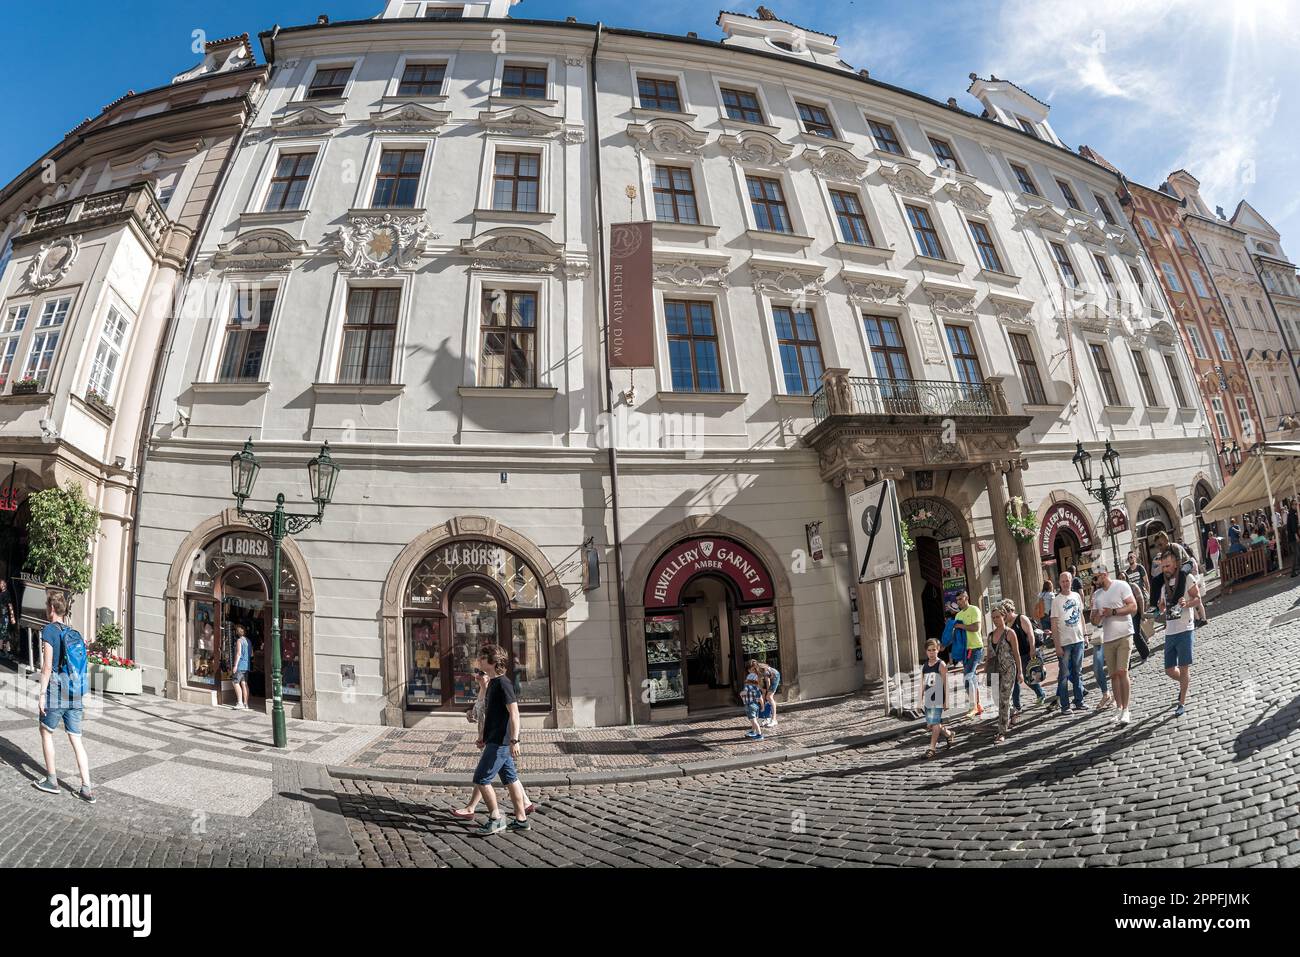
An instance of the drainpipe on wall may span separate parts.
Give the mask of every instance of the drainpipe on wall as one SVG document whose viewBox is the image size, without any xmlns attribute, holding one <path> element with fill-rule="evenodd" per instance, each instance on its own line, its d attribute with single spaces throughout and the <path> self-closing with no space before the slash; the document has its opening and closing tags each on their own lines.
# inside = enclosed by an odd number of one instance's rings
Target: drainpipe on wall
<svg viewBox="0 0 1300 957">
<path fill-rule="evenodd" d="M 249 94 L 244 94 L 248 104 L 248 114 L 222 163 L 215 186 L 210 192 L 194 235 L 185 270 L 177 285 L 171 312 L 153 364 L 148 394 L 148 400 L 136 453 L 134 494 L 132 498 L 128 571 L 127 619 L 130 655 L 134 658 L 137 653 L 134 634 L 139 538 L 139 519 L 145 472 L 148 461 L 150 439 L 161 398 L 165 369 L 173 352 L 180 308 L 180 297 L 187 293 L 205 230 L 218 197 L 226 183 L 230 167 L 244 140 L 246 132 L 258 116 L 258 102 Z M 268 60 L 266 81 L 269 85 L 272 65 Z"/>
<path fill-rule="evenodd" d="M 590 142 L 595 183 L 593 194 L 593 214 L 595 219 L 596 255 L 595 267 L 600 279 L 601 350 L 600 354 L 605 376 L 605 412 L 613 416 L 614 390 L 607 346 L 609 319 L 603 208 L 603 180 L 600 150 L 600 130 L 596 62 L 603 31 L 603 23 L 598 21 L 590 57 L 589 86 L 592 114 Z M 611 487 L 611 509 L 615 581 L 622 657 L 629 725 L 635 726 L 635 690 L 632 685 L 625 585 L 622 560 L 622 546 L 619 516 L 619 489 L 617 444 L 612 432 L 608 452 Z"/>
</svg>

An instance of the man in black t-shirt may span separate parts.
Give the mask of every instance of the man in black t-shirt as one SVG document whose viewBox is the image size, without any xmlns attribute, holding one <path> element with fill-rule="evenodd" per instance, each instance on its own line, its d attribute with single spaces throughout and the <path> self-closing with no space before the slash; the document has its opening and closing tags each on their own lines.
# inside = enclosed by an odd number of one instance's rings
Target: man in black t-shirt
<svg viewBox="0 0 1300 957">
<path fill-rule="evenodd" d="M 1300 501 L 1294 501 L 1289 503 L 1286 509 L 1285 527 L 1286 531 L 1286 539 L 1292 551 L 1292 564 L 1291 577 L 1295 578 L 1300 571 L 1300 516 L 1297 512 L 1300 507 Z"/>
<path fill-rule="evenodd" d="M 487 684 L 482 738 L 483 751 L 474 775 L 474 784 L 478 786 L 488 808 L 489 818 L 476 832 L 479 836 L 490 836 L 505 830 L 527 830 L 530 826 L 526 814 L 526 798 L 516 770 L 515 761 L 520 755 L 519 738 L 520 720 L 516 694 L 512 681 L 506 674 L 509 656 L 503 647 L 489 644 L 480 648 L 477 664 L 491 679 Z M 507 824 L 499 806 L 492 783 L 497 774 L 509 792 L 516 816 Z"/>
<path fill-rule="evenodd" d="M 1134 551 L 1127 554 L 1127 564 L 1123 573 L 1124 578 L 1130 585 L 1138 602 L 1138 610 L 1133 614 L 1134 636 L 1134 645 L 1140 656 L 1141 662 L 1146 662 L 1151 653 L 1142 632 L 1143 602 L 1149 588 L 1149 578 L 1145 567 L 1138 562 Z"/>
</svg>

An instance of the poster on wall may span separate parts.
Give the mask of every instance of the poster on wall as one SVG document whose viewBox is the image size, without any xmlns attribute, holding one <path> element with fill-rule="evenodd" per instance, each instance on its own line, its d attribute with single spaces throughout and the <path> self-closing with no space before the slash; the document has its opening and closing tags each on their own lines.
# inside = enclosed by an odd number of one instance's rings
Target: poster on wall
<svg viewBox="0 0 1300 957">
<path fill-rule="evenodd" d="M 859 583 L 873 582 L 902 575 L 906 571 L 896 490 L 893 481 L 886 480 L 870 485 L 849 497 L 849 517 L 853 540 L 855 562 Z"/>
<path fill-rule="evenodd" d="M 968 587 L 966 575 L 966 563 L 962 541 L 959 537 L 940 541 L 939 546 L 942 574 L 943 599 L 945 604 L 955 603 L 957 595 Z"/>
</svg>

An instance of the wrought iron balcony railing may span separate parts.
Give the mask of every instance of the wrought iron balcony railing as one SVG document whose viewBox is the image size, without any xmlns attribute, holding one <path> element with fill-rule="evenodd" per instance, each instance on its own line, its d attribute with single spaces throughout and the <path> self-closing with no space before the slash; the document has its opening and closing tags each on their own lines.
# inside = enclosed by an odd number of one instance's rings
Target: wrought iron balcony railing
<svg viewBox="0 0 1300 957">
<path fill-rule="evenodd" d="M 931 380 L 890 379 L 838 376 L 828 379 L 814 395 L 813 414 L 817 424 L 834 415 L 994 416 L 1009 414 L 999 382 L 971 383 Z"/>
</svg>

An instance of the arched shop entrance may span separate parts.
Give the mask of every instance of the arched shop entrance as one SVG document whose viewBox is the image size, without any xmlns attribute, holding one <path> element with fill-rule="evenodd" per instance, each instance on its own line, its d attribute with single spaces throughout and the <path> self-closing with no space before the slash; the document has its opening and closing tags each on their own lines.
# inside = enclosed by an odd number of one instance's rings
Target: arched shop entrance
<svg viewBox="0 0 1300 957">
<path fill-rule="evenodd" d="M 920 621 L 924 639 L 941 638 L 945 622 L 944 610 L 946 605 L 955 601 L 958 594 L 970 587 L 967 572 L 967 540 L 964 523 L 951 505 L 942 499 L 918 497 L 908 499 L 900 504 L 900 513 L 915 546 L 908 560 L 914 591 L 920 606 Z"/>
<path fill-rule="evenodd" d="M 744 544 L 734 539 L 710 536 L 685 539 L 665 551 L 651 569 L 644 590 L 644 637 L 648 700 L 652 713 L 684 708 L 691 712 L 735 705 L 749 659 L 756 659 L 783 671 L 775 585 L 765 562 Z"/>
<path fill-rule="evenodd" d="M 1040 560 L 1043 566 L 1045 577 L 1052 581 L 1053 587 L 1057 586 L 1060 573 L 1075 566 L 1080 577 L 1087 581 L 1091 579 L 1090 568 L 1095 541 L 1094 533 L 1084 512 L 1069 501 L 1060 501 L 1052 504 L 1046 511 L 1041 521 L 1038 539 Z"/>
<path fill-rule="evenodd" d="M 271 608 L 272 542 L 265 536 L 251 530 L 224 534 L 209 542 L 193 559 L 185 588 L 185 623 L 182 679 L 187 689 L 209 693 L 213 704 L 234 698 L 230 682 L 237 628 L 242 627 L 251 645 L 249 688 L 251 697 L 264 699 L 269 695 L 273 665 L 271 653 Z M 302 701 L 303 657 L 299 583 L 292 565 L 281 558 L 280 617 L 283 696 L 286 702 Z"/>
<path fill-rule="evenodd" d="M 406 681 L 406 711 L 462 711 L 475 700 L 474 662 L 480 646 L 497 643 L 510 654 L 508 672 L 512 677 L 521 711 L 549 712 L 552 707 L 550 656 L 546 634 L 547 604 L 539 575 L 524 558 L 498 543 L 481 540 L 451 541 L 436 548 L 421 561 L 411 576 L 404 605 Z"/>
<path fill-rule="evenodd" d="M 1179 526 L 1173 519 L 1169 511 L 1161 502 L 1154 498 L 1147 498 L 1138 509 L 1135 531 L 1135 539 L 1138 544 L 1141 562 L 1149 568 L 1156 555 L 1156 550 L 1153 540 L 1156 535 L 1162 532 L 1172 539 L 1177 538 L 1176 532 Z"/>
<path fill-rule="evenodd" d="M 1219 522 L 1213 522 L 1207 523 L 1201 519 L 1202 510 L 1214 496 L 1214 491 L 1206 481 L 1198 480 L 1194 489 L 1193 497 L 1198 524 L 1200 555 L 1204 557 L 1208 568 L 1209 566 L 1208 539 L 1210 535 L 1220 535 Z"/>
</svg>

